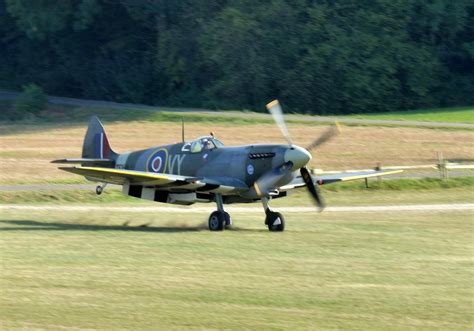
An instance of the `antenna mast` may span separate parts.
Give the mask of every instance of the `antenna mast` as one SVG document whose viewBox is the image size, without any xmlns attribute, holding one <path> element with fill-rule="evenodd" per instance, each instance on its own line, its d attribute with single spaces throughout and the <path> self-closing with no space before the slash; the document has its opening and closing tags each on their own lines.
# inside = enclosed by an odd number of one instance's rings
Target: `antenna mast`
<svg viewBox="0 0 474 331">
<path fill-rule="evenodd" d="M 185 142 L 185 138 L 184 125 L 184 116 L 182 119 L 182 140 L 183 144 Z"/>
</svg>

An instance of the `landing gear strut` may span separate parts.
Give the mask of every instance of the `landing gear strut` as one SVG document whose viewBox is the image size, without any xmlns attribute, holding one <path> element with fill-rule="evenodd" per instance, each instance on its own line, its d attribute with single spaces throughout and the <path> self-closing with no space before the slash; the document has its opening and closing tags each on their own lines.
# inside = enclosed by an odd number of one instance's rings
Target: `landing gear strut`
<svg viewBox="0 0 474 331">
<path fill-rule="evenodd" d="M 264 207 L 266 216 L 265 221 L 265 225 L 267 225 L 269 230 L 269 231 L 276 232 L 280 232 L 284 231 L 285 227 L 285 221 L 283 216 L 281 213 L 273 211 L 269 208 L 268 202 L 268 198 L 265 197 L 261 199 Z"/>
<path fill-rule="evenodd" d="M 97 195 L 101 195 L 103 191 L 107 185 L 107 183 L 103 183 L 103 184 L 97 186 L 96 189 L 96 193 Z"/>
<path fill-rule="evenodd" d="M 228 228 L 232 225 L 232 221 L 229 214 L 224 211 L 222 195 L 220 194 L 215 194 L 215 199 L 217 206 L 218 210 L 214 211 L 210 216 L 208 222 L 208 226 L 210 231 L 221 231 L 225 229 L 223 228 Z"/>
</svg>

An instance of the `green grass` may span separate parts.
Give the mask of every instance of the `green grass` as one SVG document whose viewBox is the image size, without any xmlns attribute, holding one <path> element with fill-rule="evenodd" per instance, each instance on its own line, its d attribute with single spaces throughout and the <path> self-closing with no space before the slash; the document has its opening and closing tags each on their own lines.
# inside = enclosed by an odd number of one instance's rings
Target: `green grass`
<svg viewBox="0 0 474 331">
<path fill-rule="evenodd" d="M 249 329 L 256 330 L 335 329 L 388 330 L 423 329 L 466 330 L 472 328 L 473 266 L 473 218 L 471 212 L 350 214 L 332 213 L 317 215 L 287 214 L 288 231 L 281 233 L 270 233 L 264 228 L 261 214 L 234 214 L 236 230 L 213 234 L 205 230 L 205 214 L 180 214 L 76 213 L 16 212 L 3 211 L 0 215 L 0 259 L 2 263 L 0 286 L 0 324 L 3 329 L 56 329 L 157 330 L 234 330 Z M 153 227 L 145 228 L 136 226 L 150 221 Z"/>
<path fill-rule="evenodd" d="M 0 112 L 0 121 L 5 124 L 14 123 L 51 125 L 68 123 L 70 124 L 87 122 L 92 115 L 97 115 L 103 120 L 111 122 L 116 121 L 130 121 L 134 120 L 152 122 L 180 122 L 184 119 L 187 123 L 216 123 L 228 125 L 247 125 L 270 124 L 274 123 L 272 119 L 262 117 L 260 113 L 241 111 L 226 111 L 225 114 L 177 112 L 158 111 L 160 112 L 132 109 L 114 109 L 87 107 L 79 107 L 49 104 L 48 109 L 37 116 L 28 116 L 22 120 L 13 122 L 7 120 L 8 117 Z M 342 119 L 347 117 L 352 118 L 399 120 L 431 121 L 438 122 L 455 122 L 474 123 L 474 107 L 462 107 L 460 108 L 446 108 L 406 111 L 371 114 L 341 115 L 335 115 Z M 301 124 L 317 126 L 325 123 L 295 119 L 287 119 L 288 123 Z M 13 106 L 4 100 L 0 105 L 0 108 L 4 113 Z M 344 125 L 370 125 L 370 123 L 360 124 L 349 124 Z"/>
<path fill-rule="evenodd" d="M 457 123 L 474 123 L 474 107 L 458 107 L 456 108 L 447 108 L 431 109 L 417 110 L 370 114 L 357 114 L 349 116 L 350 117 L 365 119 L 395 120 L 418 121 L 448 122 Z"/>
</svg>

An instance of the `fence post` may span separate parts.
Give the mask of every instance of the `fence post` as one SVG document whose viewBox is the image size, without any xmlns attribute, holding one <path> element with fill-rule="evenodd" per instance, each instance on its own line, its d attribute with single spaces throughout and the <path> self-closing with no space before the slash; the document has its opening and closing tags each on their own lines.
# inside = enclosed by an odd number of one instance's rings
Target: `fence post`
<svg viewBox="0 0 474 331">
<path fill-rule="evenodd" d="M 442 152 L 438 152 L 438 167 L 440 175 L 440 178 L 443 180 L 447 180 L 448 178 L 448 172 L 446 164 L 446 162 L 444 159 L 443 154 Z"/>
</svg>

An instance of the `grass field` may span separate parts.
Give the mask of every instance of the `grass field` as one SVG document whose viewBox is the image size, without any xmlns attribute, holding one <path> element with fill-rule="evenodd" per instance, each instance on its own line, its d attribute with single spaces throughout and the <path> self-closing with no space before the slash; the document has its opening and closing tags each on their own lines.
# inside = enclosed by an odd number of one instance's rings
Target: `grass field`
<svg viewBox="0 0 474 331">
<path fill-rule="evenodd" d="M 433 109 L 417 110 L 394 112 L 386 113 L 364 114 L 351 115 L 350 117 L 368 119 L 395 120 L 427 121 L 438 122 L 465 123 L 474 123 L 474 107 L 460 107 L 456 108 L 445 108 Z"/>
<path fill-rule="evenodd" d="M 466 330 L 472 328 L 473 268 L 473 218 L 471 212 L 419 213 L 354 214 L 324 214 L 320 215 L 296 214 L 289 215 L 291 231 L 275 234 L 264 229 L 260 215 L 247 214 L 235 215 L 240 221 L 235 230 L 222 233 L 208 233 L 199 215 L 143 214 L 138 217 L 154 222 L 152 228 L 122 227 L 123 222 L 136 222 L 137 214 L 117 213 L 69 213 L 21 212 L 3 212 L 0 216 L 0 258 L 2 262 L 0 308 L 0 325 L 2 329 L 162 329 L 166 330 L 179 329 L 268 329 L 279 330 L 308 329 L 359 329 L 363 330 L 438 329 Z"/>
</svg>

